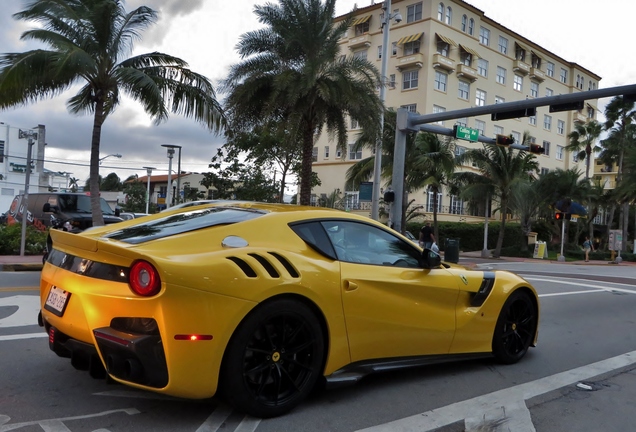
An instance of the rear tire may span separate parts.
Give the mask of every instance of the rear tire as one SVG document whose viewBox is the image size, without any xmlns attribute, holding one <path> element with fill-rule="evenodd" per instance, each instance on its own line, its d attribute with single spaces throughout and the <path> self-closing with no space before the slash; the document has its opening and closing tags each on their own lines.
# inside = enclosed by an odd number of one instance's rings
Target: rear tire
<svg viewBox="0 0 636 432">
<path fill-rule="evenodd" d="M 508 364 L 512 364 L 518 362 L 526 353 L 535 336 L 537 323 L 537 312 L 534 304 L 528 293 L 521 291 L 516 291 L 510 295 L 502 307 L 494 332 L 492 346 L 493 354 L 499 363 Z"/>
<path fill-rule="evenodd" d="M 325 347 L 322 329 L 319 321 L 310 308 L 301 302 L 289 299 L 283 299 L 264 304 L 249 314 L 239 326 L 229 342 L 224 358 L 221 377 L 222 392 L 226 400 L 237 409 L 253 416 L 265 418 L 282 415 L 297 406 L 312 390 L 317 380 L 321 376 Z"/>
</svg>

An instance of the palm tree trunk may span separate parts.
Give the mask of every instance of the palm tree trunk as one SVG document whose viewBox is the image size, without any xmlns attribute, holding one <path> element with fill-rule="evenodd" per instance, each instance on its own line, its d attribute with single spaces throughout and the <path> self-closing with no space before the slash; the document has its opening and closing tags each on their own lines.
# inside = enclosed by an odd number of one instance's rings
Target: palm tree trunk
<svg viewBox="0 0 636 432">
<path fill-rule="evenodd" d="M 104 226 L 104 221 L 100 203 L 99 165 L 99 160 L 101 136 L 101 131 L 104 120 L 104 101 L 99 97 L 95 104 L 95 110 L 91 145 L 90 168 L 90 185 L 91 207 L 93 226 Z"/>
<path fill-rule="evenodd" d="M 312 123 L 310 121 L 305 127 L 303 134 L 303 148 L 301 172 L 300 191 L 300 205 L 311 205 L 311 190 L 312 168 L 312 159 L 314 139 L 314 132 Z"/>
</svg>

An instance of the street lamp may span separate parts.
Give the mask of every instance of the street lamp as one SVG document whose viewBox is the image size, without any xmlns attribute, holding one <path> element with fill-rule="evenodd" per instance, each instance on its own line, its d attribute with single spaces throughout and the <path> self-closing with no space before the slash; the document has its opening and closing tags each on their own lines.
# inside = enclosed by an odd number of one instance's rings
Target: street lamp
<svg viewBox="0 0 636 432">
<path fill-rule="evenodd" d="M 146 213 L 149 213 L 150 190 L 150 186 L 152 171 L 156 168 L 152 167 L 142 167 L 146 169 L 147 177 L 147 184 L 146 205 Z"/>
<path fill-rule="evenodd" d="M 25 171 L 25 185 L 24 194 L 21 202 L 21 206 L 23 210 L 22 215 L 21 237 L 20 250 L 20 256 L 24 256 L 25 254 L 26 231 L 28 215 L 28 204 L 30 180 L 32 147 L 35 143 L 34 140 L 38 138 L 38 134 L 32 130 L 24 131 L 20 129 L 18 139 L 28 139 L 27 150 L 27 157 Z"/>
<path fill-rule="evenodd" d="M 383 33 L 381 72 L 381 82 L 379 96 L 382 108 L 380 119 L 380 134 L 375 146 L 374 171 L 372 197 L 372 203 L 371 216 L 375 221 L 379 220 L 379 210 L 380 188 L 382 157 L 382 145 L 384 121 L 384 107 L 386 88 L 386 80 L 388 57 L 388 51 L 390 27 L 390 20 L 395 19 L 396 23 L 402 22 L 402 17 L 399 12 L 391 13 L 391 0 L 385 0 L 384 4 L 382 8 L 384 11 L 381 26 Z"/>
<path fill-rule="evenodd" d="M 110 157 L 122 158 L 122 155 L 120 154 L 110 154 L 106 156 L 99 159 L 99 165 L 101 165 L 102 161 L 107 158 Z"/>
<path fill-rule="evenodd" d="M 178 156 L 178 161 L 177 184 L 177 193 L 180 193 L 180 180 L 181 148 L 183 148 L 179 145 L 167 144 L 163 144 L 162 147 L 166 147 L 168 152 L 168 158 L 170 159 L 169 166 L 168 183 L 168 187 L 170 190 L 171 180 L 171 164 L 172 158 L 174 154 L 174 149 L 179 149 Z M 171 204 L 170 200 L 166 205 L 168 208 Z"/>
</svg>

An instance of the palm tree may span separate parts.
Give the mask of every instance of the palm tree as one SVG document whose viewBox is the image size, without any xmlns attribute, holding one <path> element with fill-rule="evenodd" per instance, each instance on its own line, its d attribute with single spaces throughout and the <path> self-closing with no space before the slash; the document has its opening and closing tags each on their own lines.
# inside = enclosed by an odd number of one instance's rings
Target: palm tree
<svg viewBox="0 0 636 432">
<path fill-rule="evenodd" d="M 77 192 L 79 179 L 78 179 L 74 177 L 70 177 L 69 180 L 69 187 L 72 193 L 73 192 Z"/>
<path fill-rule="evenodd" d="M 333 22 L 336 0 L 326 0 L 323 5 L 322 0 L 280 0 L 279 4 L 268 3 L 261 6 L 255 6 L 254 12 L 265 27 L 242 35 L 237 49 L 243 61 L 232 66 L 223 87 L 228 91 L 227 106 L 232 118 L 242 117 L 244 125 L 248 128 L 265 121 L 277 112 L 292 113 L 287 120 L 291 130 L 296 130 L 302 138 L 302 164 L 300 176 L 300 204 L 310 205 L 314 139 L 324 128 L 335 137 L 339 148 L 345 148 L 347 141 L 347 116 L 378 136 L 382 103 L 376 93 L 376 85 L 381 81 L 377 69 L 366 59 L 341 56 L 339 42 L 352 23 L 352 17 L 337 23 Z"/>
<path fill-rule="evenodd" d="M 221 108 L 215 97 L 213 86 L 207 78 L 190 70 L 185 60 L 162 53 L 154 52 L 129 57 L 135 40 L 139 39 L 141 32 L 157 21 L 157 13 L 152 9 L 143 5 L 127 13 L 123 0 L 32 0 L 26 9 L 15 14 L 13 18 L 37 22 L 40 26 L 23 33 L 20 39 L 41 41 L 49 49 L 38 49 L 21 53 L 7 53 L 0 55 L 0 110 L 58 95 L 75 84 L 83 83 L 77 94 L 68 100 L 67 107 L 72 114 L 89 113 L 93 115 L 93 126 L 91 142 L 90 173 L 91 206 L 94 226 L 104 225 L 99 198 L 99 156 L 102 127 L 106 119 L 118 106 L 122 91 L 142 104 L 145 111 L 158 123 L 167 120 L 169 112 L 191 117 L 213 130 L 220 130 L 224 120 Z"/>
<path fill-rule="evenodd" d="M 586 164 L 586 179 L 589 179 L 589 175 L 592 151 L 596 140 L 600 136 L 602 129 L 601 124 L 595 120 L 592 120 L 584 124 L 576 123 L 573 131 L 568 134 L 569 143 L 565 148 L 568 150 L 577 154 L 578 159 L 584 159 Z"/>
<path fill-rule="evenodd" d="M 468 150 L 461 158 L 462 163 L 471 162 L 478 168 L 479 173 L 469 172 L 456 173 L 455 178 L 457 182 L 470 187 L 474 190 L 485 191 L 491 191 L 492 197 L 498 199 L 500 206 L 500 212 L 502 219 L 496 247 L 493 253 L 493 257 L 499 257 L 503 243 L 505 228 L 506 217 L 509 211 L 509 200 L 515 182 L 522 178 L 530 178 L 539 168 L 534 154 L 505 147 L 493 145 L 484 145 L 484 148 Z"/>
</svg>

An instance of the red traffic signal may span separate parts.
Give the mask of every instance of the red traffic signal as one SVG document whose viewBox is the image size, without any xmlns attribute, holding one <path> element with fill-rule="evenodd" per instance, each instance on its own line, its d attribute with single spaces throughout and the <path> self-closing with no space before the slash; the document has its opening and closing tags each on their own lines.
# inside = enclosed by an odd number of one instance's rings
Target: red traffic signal
<svg viewBox="0 0 636 432">
<path fill-rule="evenodd" d="M 564 213 L 560 212 L 556 212 L 554 216 L 555 220 L 563 220 L 564 218 Z"/>
<path fill-rule="evenodd" d="M 529 147 L 528 151 L 531 153 L 536 154 L 544 154 L 545 149 L 537 144 L 530 144 Z"/>
<path fill-rule="evenodd" d="M 514 143 L 515 141 L 514 137 L 510 135 L 510 136 L 498 134 L 496 136 L 495 142 L 497 145 L 504 146 L 508 146 Z"/>
</svg>

